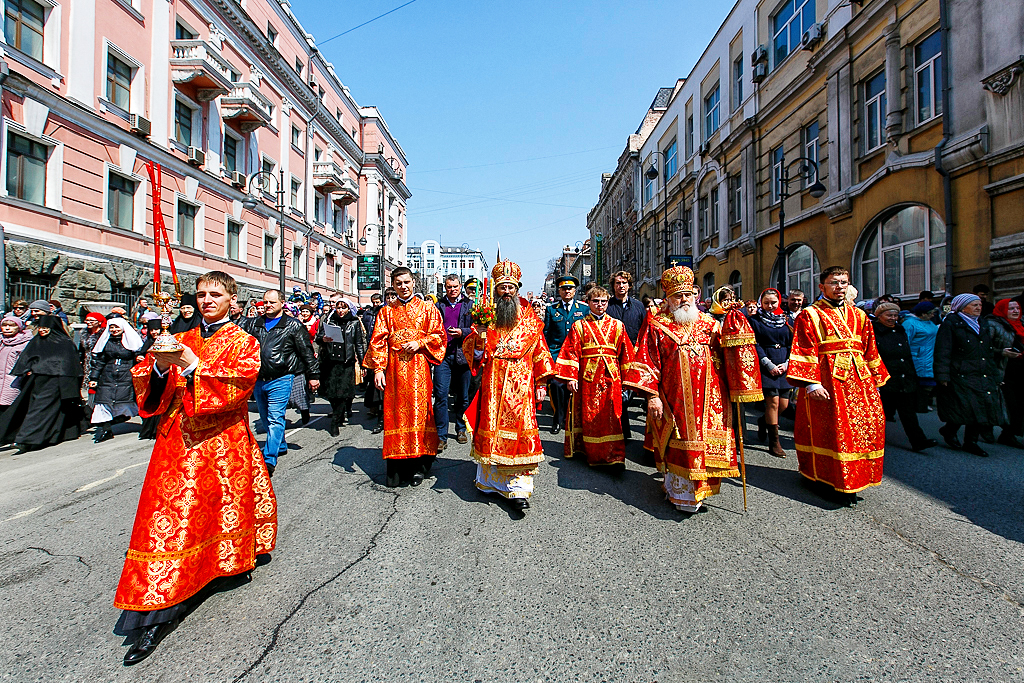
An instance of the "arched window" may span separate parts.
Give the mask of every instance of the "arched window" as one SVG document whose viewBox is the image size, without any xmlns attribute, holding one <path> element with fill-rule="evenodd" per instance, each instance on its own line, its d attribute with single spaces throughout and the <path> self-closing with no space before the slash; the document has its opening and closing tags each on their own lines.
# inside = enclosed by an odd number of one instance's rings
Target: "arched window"
<svg viewBox="0 0 1024 683">
<path fill-rule="evenodd" d="M 855 269 L 856 282 L 861 298 L 870 299 L 885 293 L 906 296 L 916 295 L 923 290 L 929 289 L 937 293 L 943 291 L 946 259 L 946 233 L 944 223 L 936 212 L 925 206 L 904 206 L 884 215 L 865 231 L 856 254 Z"/>
<path fill-rule="evenodd" d="M 803 291 L 809 299 L 813 299 L 812 290 L 817 291 L 815 285 L 821 270 L 817 256 L 807 244 L 791 246 L 786 255 L 786 286 L 782 293 L 783 297 L 787 296 L 788 292 L 795 289 Z M 779 261 L 775 260 L 769 286 L 776 287 L 779 281 Z"/>
<path fill-rule="evenodd" d="M 715 288 L 715 280 L 714 273 L 707 273 L 703 278 L 704 298 L 709 298 L 713 296 Z"/>
<path fill-rule="evenodd" d="M 742 299 L 742 277 L 740 271 L 735 270 L 730 274 L 729 283 L 735 294 L 737 300 Z"/>
</svg>

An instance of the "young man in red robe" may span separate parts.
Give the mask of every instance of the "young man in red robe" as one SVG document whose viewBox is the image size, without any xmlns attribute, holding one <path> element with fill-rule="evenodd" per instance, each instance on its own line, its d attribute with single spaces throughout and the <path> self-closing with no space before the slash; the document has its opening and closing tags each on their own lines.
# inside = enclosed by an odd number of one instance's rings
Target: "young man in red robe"
<svg viewBox="0 0 1024 683">
<path fill-rule="evenodd" d="M 823 482 L 844 495 L 846 505 L 856 505 L 858 491 L 881 483 L 885 440 L 885 416 L 878 389 L 890 378 L 876 348 L 873 327 L 865 312 L 848 302 L 849 273 L 844 267 L 834 266 L 823 270 L 819 280 L 820 299 L 797 315 L 787 374 L 790 383 L 799 387 L 794 433 L 800 474 L 811 480 Z"/>
<path fill-rule="evenodd" d="M 446 336 L 440 311 L 433 305 L 414 296 L 414 278 L 410 269 L 401 266 L 392 272 L 392 285 L 397 292 L 397 298 L 381 308 L 378 313 L 363 365 L 374 372 L 374 385 L 383 396 L 383 421 L 384 431 L 383 454 L 387 467 L 386 484 L 390 487 L 420 485 L 429 472 L 438 451 L 439 439 L 433 412 L 433 386 L 430 369 L 444 360 L 446 346 Z"/>
<path fill-rule="evenodd" d="M 200 325 L 176 336 L 183 348 L 172 352 L 150 352 L 132 371 L 141 417 L 160 416 L 157 437 L 142 490 L 125 563 L 115 596 L 115 607 L 124 610 L 115 632 L 136 636 L 123 661 L 132 666 L 149 656 L 159 643 L 200 600 L 201 590 L 215 578 L 246 573 L 255 568 L 256 556 L 274 549 L 277 529 L 276 501 L 264 460 L 248 421 L 248 402 L 260 370 L 259 342 L 230 321 L 229 311 L 238 294 L 235 281 L 227 274 L 216 270 L 198 278 L 196 298 L 202 318 Z"/>
<path fill-rule="evenodd" d="M 633 362 L 634 350 L 622 322 L 606 314 L 610 297 L 604 288 L 598 286 L 591 289 L 586 298 L 591 312 L 583 319 L 573 324 L 556 363 L 557 376 L 566 382 L 572 394 L 565 440 L 565 457 L 571 458 L 578 454 L 584 455 L 589 465 L 607 465 L 621 471 L 625 468 L 625 447 L 622 418 L 622 377 Z"/>
</svg>

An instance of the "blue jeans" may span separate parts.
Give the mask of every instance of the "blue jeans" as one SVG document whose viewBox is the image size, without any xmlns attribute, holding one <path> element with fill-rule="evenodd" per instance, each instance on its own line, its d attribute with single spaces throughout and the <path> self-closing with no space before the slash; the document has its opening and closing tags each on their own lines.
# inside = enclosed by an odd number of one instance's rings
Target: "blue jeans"
<svg viewBox="0 0 1024 683">
<path fill-rule="evenodd" d="M 287 452 L 288 446 L 285 440 L 285 412 L 292 389 L 294 375 L 287 375 L 270 381 L 257 380 L 253 394 L 262 424 L 267 428 L 267 438 L 263 451 L 265 462 L 269 465 L 276 466 L 278 456 L 283 455 Z"/>
<path fill-rule="evenodd" d="M 455 418 L 457 431 L 464 431 L 466 427 L 464 414 L 469 402 L 469 389 L 472 376 L 468 365 L 460 365 L 456 359 L 456 355 L 452 353 L 446 357 L 439 365 L 434 368 L 434 414 L 439 440 L 444 443 L 448 438 L 449 422 L 448 398 L 451 390 L 455 395 Z"/>
</svg>

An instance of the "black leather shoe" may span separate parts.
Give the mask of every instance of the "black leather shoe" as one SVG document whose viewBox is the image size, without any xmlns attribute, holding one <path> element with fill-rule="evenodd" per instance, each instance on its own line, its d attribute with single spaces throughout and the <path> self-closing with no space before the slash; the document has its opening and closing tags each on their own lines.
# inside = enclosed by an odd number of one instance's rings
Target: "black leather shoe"
<svg viewBox="0 0 1024 683">
<path fill-rule="evenodd" d="M 115 437 L 112 431 L 108 429 L 104 429 L 96 433 L 94 437 L 94 443 L 100 443 Z"/>
<path fill-rule="evenodd" d="M 524 512 L 530 507 L 528 498 L 513 498 L 509 500 L 510 507 L 517 511 Z"/>
<path fill-rule="evenodd" d="M 938 429 L 945 442 L 950 448 L 958 450 L 962 449 L 963 445 L 959 440 L 955 432 L 947 431 L 945 427 Z"/>
<path fill-rule="evenodd" d="M 456 441 L 460 444 L 466 444 L 468 441 L 468 436 L 466 430 L 459 430 L 456 436 Z"/>
<path fill-rule="evenodd" d="M 338 437 L 340 434 L 339 426 L 333 421 L 328 428 L 328 432 L 331 437 Z"/>
<path fill-rule="evenodd" d="M 378 434 L 383 432 L 384 430 L 383 422 L 382 421 L 377 423 L 377 424 L 371 432 L 373 434 Z"/>
<path fill-rule="evenodd" d="M 561 430 L 561 426 L 557 423 L 556 423 L 552 425 L 550 432 L 553 436 L 559 434 Z"/>
<path fill-rule="evenodd" d="M 275 471 L 276 467 L 275 465 L 267 464 L 266 466 L 268 474 L 269 475 L 267 476 L 272 478 Z"/>
<path fill-rule="evenodd" d="M 922 442 L 914 445 L 913 445 L 911 450 L 915 452 L 920 452 L 924 450 L 937 445 L 937 441 L 934 439 L 927 439 Z"/>
<path fill-rule="evenodd" d="M 167 622 L 150 627 L 144 630 L 138 639 L 126 653 L 123 660 L 124 666 L 132 666 L 142 661 L 152 654 L 163 638 L 177 626 L 177 621 Z"/>
<path fill-rule="evenodd" d="M 417 487 L 423 483 L 424 479 L 424 474 L 421 472 L 417 472 L 412 475 L 411 484 L 413 487 Z"/>
<path fill-rule="evenodd" d="M 988 457 L 988 453 L 980 447 L 977 443 L 972 443 L 971 442 L 963 444 L 962 450 L 967 453 L 981 457 Z"/>
</svg>

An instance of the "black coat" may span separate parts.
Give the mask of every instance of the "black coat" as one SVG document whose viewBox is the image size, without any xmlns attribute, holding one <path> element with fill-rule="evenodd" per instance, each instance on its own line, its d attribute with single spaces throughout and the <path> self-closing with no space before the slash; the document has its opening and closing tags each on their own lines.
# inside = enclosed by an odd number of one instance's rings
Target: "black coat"
<svg viewBox="0 0 1024 683">
<path fill-rule="evenodd" d="M 880 391 L 887 393 L 912 393 L 917 391 L 918 385 L 918 380 L 914 366 L 908 337 L 902 325 L 898 324 L 891 329 L 876 320 L 872 322 L 878 351 L 890 377 L 886 384 L 880 387 Z"/>
<path fill-rule="evenodd" d="M 998 425 L 1007 423 L 1002 395 L 991 367 L 991 356 L 1002 349 L 993 349 L 987 324 L 981 324 L 981 334 L 975 333 L 959 314 L 951 313 L 942 321 L 936 339 L 934 361 L 934 379 L 940 383 L 946 382 L 948 386 L 940 386 L 937 396 L 939 418 L 945 422 L 956 424 Z"/>
<path fill-rule="evenodd" d="M 779 327 L 773 327 L 766 324 L 757 316 L 747 316 L 754 333 L 759 361 L 759 366 L 761 373 L 762 387 L 786 390 L 793 388 L 786 378 L 786 372 L 776 377 L 771 376 L 760 359 L 766 358 L 777 366 L 787 362 L 789 358 L 793 335 L 792 328 L 787 325 Z"/>
<path fill-rule="evenodd" d="M 279 322 L 271 330 L 266 330 L 266 317 L 248 318 L 243 321 L 242 328 L 260 342 L 261 366 L 258 379 L 265 381 L 277 379 L 286 375 L 304 375 L 307 380 L 319 379 L 319 364 L 314 352 L 308 331 L 303 323 L 296 318 L 282 314 Z"/>
<path fill-rule="evenodd" d="M 111 405 L 134 403 L 136 399 L 132 380 L 131 369 L 136 363 L 136 352 L 130 351 L 122 345 L 121 340 L 111 337 L 101 352 L 92 354 L 90 380 L 97 382 L 95 400 L 97 404 Z"/>
<path fill-rule="evenodd" d="M 323 319 L 317 334 L 317 341 L 321 350 L 320 359 L 326 373 L 326 366 L 339 363 L 346 364 L 356 360 L 362 360 L 366 352 L 366 339 L 361 321 L 352 315 L 340 321 L 335 313 Z M 331 342 L 324 338 L 324 322 L 341 328 L 344 342 Z"/>
<path fill-rule="evenodd" d="M 621 321 L 631 342 L 635 346 L 639 332 L 646 318 L 647 310 L 639 300 L 628 296 L 625 303 L 613 295 L 609 299 L 607 310 L 608 315 Z"/>
<path fill-rule="evenodd" d="M 459 303 L 460 307 L 456 326 L 462 330 L 462 336 L 458 337 L 452 337 L 447 343 L 446 356 L 454 353 L 456 357 L 456 362 L 460 365 L 467 365 L 462 347 L 462 343 L 472 331 L 472 309 L 473 303 L 470 299 L 463 297 Z M 446 297 L 439 300 L 436 305 L 442 317 L 443 322 L 446 307 L 443 303 L 446 299 Z M 445 328 L 447 337 L 447 325 Z"/>
</svg>

